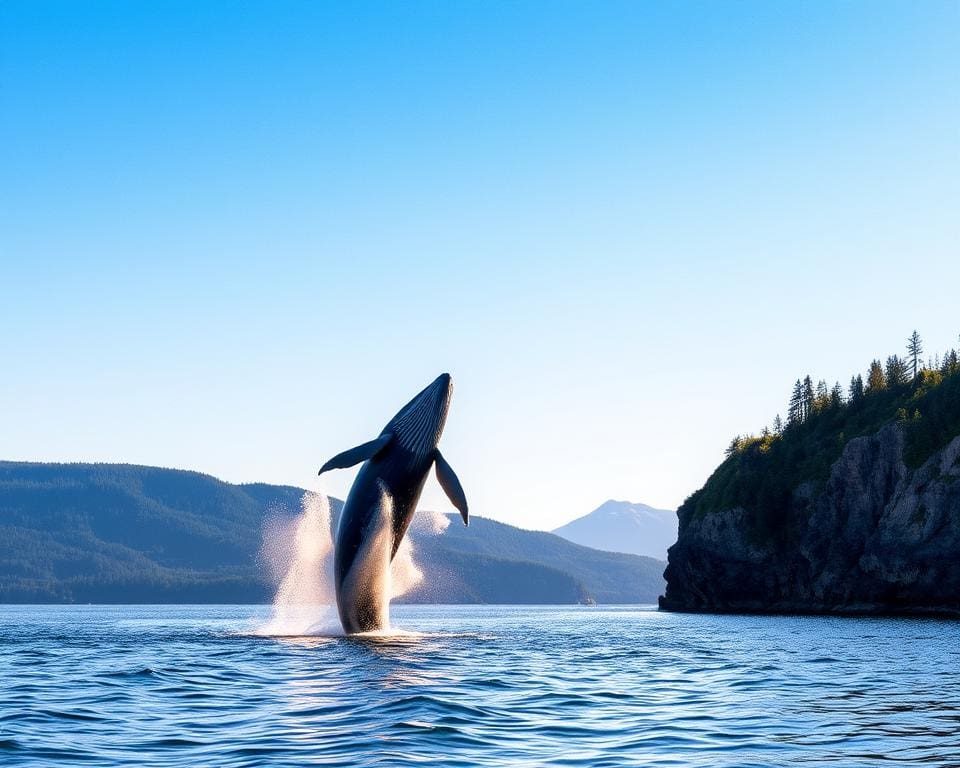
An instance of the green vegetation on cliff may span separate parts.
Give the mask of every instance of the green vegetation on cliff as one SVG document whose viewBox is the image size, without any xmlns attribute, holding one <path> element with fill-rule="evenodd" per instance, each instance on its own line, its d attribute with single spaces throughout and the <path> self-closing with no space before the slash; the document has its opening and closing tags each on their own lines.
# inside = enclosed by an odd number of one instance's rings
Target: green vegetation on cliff
<svg viewBox="0 0 960 768">
<path fill-rule="evenodd" d="M 760 436 L 736 436 L 727 450 L 727 459 L 715 470 L 702 489 L 690 496 L 678 511 L 682 528 L 685 522 L 712 512 L 744 507 L 754 527 L 753 533 L 761 538 L 783 532 L 781 525 L 795 490 L 804 483 L 823 484 L 845 445 L 854 438 L 874 434 L 888 424 L 900 424 L 905 436 L 905 461 L 915 468 L 960 433 L 960 366 L 957 349 L 924 365 L 920 359 L 923 343 L 915 331 L 907 341 L 907 357 L 889 356 L 885 365 L 875 359 L 868 370 L 866 384 L 860 374 L 853 376 L 846 394 L 837 382 L 831 389 L 822 381 L 815 386 L 810 376 L 796 380 L 790 400 L 786 425 L 776 416 L 773 429 L 764 429 Z"/>
</svg>

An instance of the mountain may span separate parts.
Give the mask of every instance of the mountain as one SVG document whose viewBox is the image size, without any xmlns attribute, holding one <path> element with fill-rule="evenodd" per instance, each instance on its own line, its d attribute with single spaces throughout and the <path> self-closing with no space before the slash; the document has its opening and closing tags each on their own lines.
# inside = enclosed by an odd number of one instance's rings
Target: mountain
<svg viewBox="0 0 960 768">
<path fill-rule="evenodd" d="M 0 462 L 0 602 L 262 602 L 271 600 L 273 587 L 257 562 L 266 520 L 298 516 L 304 491 L 296 487 L 261 484 L 233 485 L 197 472 L 119 464 L 53 464 Z M 411 530 L 417 562 L 427 575 L 419 589 L 406 597 L 407 602 L 502 602 L 506 603 L 653 602 L 663 590 L 662 562 L 636 556 L 601 552 L 578 546 L 551 534 L 527 531 L 478 517 L 465 529 L 457 519 L 439 536 Z M 331 498 L 331 508 L 335 517 L 343 503 Z"/>
<path fill-rule="evenodd" d="M 655 602 L 663 590 L 663 561 L 635 555 L 602 551 L 575 544 L 551 533 L 525 530 L 484 518 L 471 518 L 469 527 L 463 526 L 458 515 L 450 514 L 451 523 L 443 533 L 435 536 L 414 535 L 414 544 L 421 559 L 436 576 L 443 574 L 444 578 L 427 579 L 415 598 L 422 602 L 519 602 L 511 596 L 522 590 L 531 597 L 520 602 L 565 602 L 594 601 L 602 603 Z M 538 583 L 552 583 L 562 576 L 566 585 L 560 595 L 563 599 L 547 599 L 552 593 L 542 590 Z"/>
<path fill-rule="evenodd" d="M 734 440 L 725 460 L 702 487 L 681 506 L 679 540 L 669 551 L 666 594 L 659 603 L 663 609 L 687 611 L 788 613 L 923 613 L 960 614 L 960 365 L 953 351 L 941 370 L 922 370 L 911 380 L 888 362 L 889 379 L 875 361 L 867 389 L 854 379 L 850 401 L 828 395 L 814 400 L 781 433 Z"/>
<path fill-rule="evenodd" d="M 553 533 L 578 544 L 602 550 L 631 553 L 665 560 L 668 548 L 676 541 L 678 527 L 676 511 L 656 509 L 647 505 L 622 501 L 609 500 L 593 511 L 554 530 Z"/>
</svg>

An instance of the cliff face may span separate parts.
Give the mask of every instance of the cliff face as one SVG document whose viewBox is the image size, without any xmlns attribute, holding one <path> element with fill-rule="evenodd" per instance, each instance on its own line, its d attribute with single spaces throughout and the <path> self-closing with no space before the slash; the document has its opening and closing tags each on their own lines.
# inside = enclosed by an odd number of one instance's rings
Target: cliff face
<svg viewBox="0 0 960 768">
<path fill-rule="evenodd" d="M 669 551 L 666 594 L 659 602 L 666 610 L 719 612 L 960 613 L 960 436 L 913 471 L 904 464 L 904 436 L 899 426 L 888 426 L 872 436 L 851 440 L 831 468 L 826 484 L 804 483 L 794 490 L 784 515 L 772 532 L 761 532 L 752 514 L 741 508 L 681 515 L 678 541 Z"/>
</svg>

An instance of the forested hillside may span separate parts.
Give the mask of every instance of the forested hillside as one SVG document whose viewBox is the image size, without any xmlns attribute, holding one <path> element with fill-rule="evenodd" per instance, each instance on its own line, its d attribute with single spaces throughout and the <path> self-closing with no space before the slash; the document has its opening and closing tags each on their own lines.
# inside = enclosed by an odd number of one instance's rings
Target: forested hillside
<svg viewBox="0 0 960 768">
<path fill-rule="evenodd" d="M 960 433 L 960 358 L 956 349 L 925 362 L 921 359 L 922 341 L 915 331 L 907 343 L 907 356 L 890 355 L 884 363 L 873 359 L 865 376 L 854 373 L 846 390 L 837 383 L 830 387 L 822 380 L 814 386 L 811 375 L 795 381 L 785 423 L 778 414 L 771 428 L 765 428 L 760 435 L 735 436 L 727 450 L 727 457 L 705 484 L 678 509 L 682 526 L 684 520 L 710 511 L 742 507 L 749 511 L 759 533 L 774 531 L 796 487 L 804 482 L 824 483 L 830 468 L 850 441 L 858 437 L 874 434 L 887 424 L 897 424 L 904 432 L 906 465 L 916 468 Z"/>
<path fill-rule="evenodd" d="M 0 462 L 0 602 L 258 602 L 270 600 L 273 588 L 257 561 L 266 517 L 298 515 L 303 489 L 262 484 L 232 485 L 196 472 L 117 464 L 46 464 Z M 653 602 L 662 590 L 662 563 L 648 558 L 600 552 L 575 545 L 550 534 L 531 532 L 475 517 L 467 530 L 455 521 L 444 534 L 417 538 L 418 561 L 428 574 L 422 586 L 406 599 L 439 602 L 477 602 L 560 603 L 594 600 L 602 602 Z M 342 503 L 331 499 L 334 516 Z"/>
<path fill-rule="evenodd" d="M 785 425 L 777 418 L 773 430 L 733 440 L 726 458 L 704 485 L 681 506 L 679 538 L 669 552 L 666 593 L 660 605 L 672 610 L 758 612 L 925 613 L 960 614 L 960 367 L 956 350 L 922 363 L 919 334 L 909 338 L 906 359 L 895 355 L 870 363 L 866 378 L 854 374 L 846 393 L 839 386 L 813 385 L 809 376 L 795 383 Z"/>
</svg>

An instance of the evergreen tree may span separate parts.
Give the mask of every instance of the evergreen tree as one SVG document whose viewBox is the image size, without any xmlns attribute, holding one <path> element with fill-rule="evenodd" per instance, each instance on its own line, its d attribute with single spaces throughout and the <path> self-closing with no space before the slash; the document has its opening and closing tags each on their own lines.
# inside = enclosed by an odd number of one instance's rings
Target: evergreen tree
<svg viewBox="0 0 960 768">
<path fill-rule="evenodd" d="M 908 368 L 906 362 L 896 355 L 892 355 L 887 358 L 885 369 L 886 382 L 888 386 L 893 387 L 907 383 L 908 377 Z"/>
<path fill-rule="evenodd" d="M 817 413 L 823 410 L 829 405 L 829 393 L 828 386 L 825 380 L 820 380 L 817 385 L 814 403 L 814 409 Z"/>
<path fill-rule="evenodd" d="M 814 406 L 815 394 L 811 377 L 808 375 L 804 378 L 803 385 L 803 407 L 802 420 L 805 421 L 812 415 Z"/>
<path fill-rule="evenodd" d="M 784 426 L 783 422 L 779 414 L 777 414 L 773 422 L 773 427 L 775 435 L 782 435 Z"/>
<path fill-rule="evenodd" d="M 836 382 L 830 393 L 829 403 L 831 408 L 839 408 L 844 404 L 842 387 L 839 382 Z"/>
<path fill-rule="evenodd" d="M 912 367 L 913 378 L 915 381 L 919 373 L 920 365 L 920 356 L 923 350 L 921 337 L 915 329 L 907 341 L 908 359 Z"/>
<path fill-rule="evenodd" d="M 956 350 L 951 350 L 950 352 L 944 355 L 943 363 L 941 369 L 942 375 L 949 375 L 958 371 L 958 354 Z"/>
<path fill-rule="evenodd" d="M 874 392 L 882 390 L 886 387 L 886 380 L 879 360 L 872 360 L 869 371 L 866 388 L 866 392 Z"/>
<path fill-rule="evenodd" d="M 862 376 L 858 374 L 851 378 L 849 390 L 849 398 L 850 402 L 857 402 L 863 397 L 864 391 L 864 386 Z"/>
<path fill-rule="evenodd" d="M 797 379 L 795 383 L 788 407 L 788 417 L 787 421 L 788 425 L 795 425 L 803 422 L 803 386 L 801 380 Z"/>
</svg>

